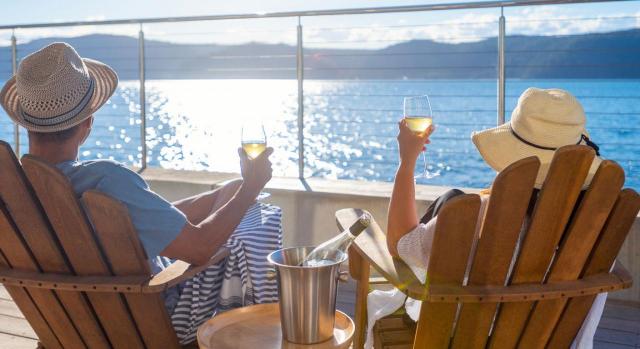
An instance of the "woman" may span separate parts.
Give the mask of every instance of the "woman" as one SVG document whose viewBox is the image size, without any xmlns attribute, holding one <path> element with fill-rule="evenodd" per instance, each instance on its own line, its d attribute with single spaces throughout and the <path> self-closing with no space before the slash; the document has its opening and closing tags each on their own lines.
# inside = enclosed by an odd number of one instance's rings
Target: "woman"
<svg viewBox="0 0 640 349">
<path fill-rule="evenodd" d="M 515 161 L 531 156 L 536 156 L 542 161 L 535 185 L 538 189 L 542 186 L 555 150 L 561 146 L 577 144 L 586 144 L 598 151 L 597 146 L 589 140 L 585 127 L 586 120 L 582 106 L 570 93 L 557 89 L 544 90 L 530 87 L 521 96 L 509 122 L 495 128 L 475 133 L 471 137 L 485 162 L 495 170 L 499 172 Z M 396 176 L 388 214 L 387 241 L 390 253 L 404 260 L 411 268 L 419 279 L 424 283 L 437 219 L 437 213 L 446 201 L 463 193 L 459 190 L 451 190 L 436 200 L 419 222 L 416 213 L 414 175 L 416 161 L 421 151 L 430 143 L 429 138 L 434 129 L 430 127 L 424 133 L 418 134 L 411 132 L 404 120 L 399 123 L 399 132 L 398 136 L 400 163 Z M 599 295 L 574 343 L 573 347 L 584 348 L 591 347 L 594 333 L 601 315 L 606 295 Z M 490 192 L 486 189 L 481 195 L 481 204 L 476 232 L 477 237 Z M 597 156 L 593 162 L 585 183 L 587 187 L 602 160 Z M 384 297 L 381 291 L 370 295 L 373 304 L 380 303 Z M 417 320 L 418 306 L 408 306 L 408 313 Z M 387 294 L 387 298 L 397 300 L 402 298 L 396 294 Z M 376 315 L 376 309 L 371 309 L 370 314 Z M 385 316 L 378 311 L 378 318 Z"/>
</svg>

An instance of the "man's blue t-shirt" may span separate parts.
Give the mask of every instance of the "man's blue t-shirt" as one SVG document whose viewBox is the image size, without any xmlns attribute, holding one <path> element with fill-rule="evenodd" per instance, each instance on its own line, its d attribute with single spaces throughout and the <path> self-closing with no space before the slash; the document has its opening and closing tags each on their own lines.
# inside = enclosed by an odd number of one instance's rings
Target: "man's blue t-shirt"
<svg viewBox="0 0 640 349">
<path fill-rule="evenodd" d="M 133 224 L 150 261 L 153 273 L 157 273 L 167 265 L 167 259 L 158 257 L 161 251 L 178 236 L 187 221 L 185 215 L 173 205 L 152 191 L 144 180 L 136 173 L 117 162 L 108 160 L 92 160 L 90 161 L 66 161 L 56 165 L 69 179 L 77 196 L 80 197 L 85 191 L 94 189 L 110 196 L 126 205 Z"/>
</svg>

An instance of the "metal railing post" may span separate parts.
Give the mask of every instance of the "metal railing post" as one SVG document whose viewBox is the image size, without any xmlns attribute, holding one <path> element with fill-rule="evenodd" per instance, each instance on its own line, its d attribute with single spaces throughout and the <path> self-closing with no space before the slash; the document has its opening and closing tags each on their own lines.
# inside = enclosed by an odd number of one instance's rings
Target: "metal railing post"
<svg viewBox="0 0 640 349">
<path fill-rule="evenodd" d="M 17 41 L 15 35 L 15 31 L 13 31 L 11 38 L 12 72 L 14 76 L 17 72 Z M 15 146 L 14 150 L 17 157 L 20 157 L 20 132 L 18 124 L 14 122 L 14 142 Z"/>
<path fill-rule="evenodd" d="M 297 72 L 298 94 L 298 113 L 297 117 L 298 125 L 298 174 L 300 179 L 304 178 L 305 157 L 304 154 L 304 93 L 303 89 L 304 71 L 303 41 L 303 35 L 300 17 L 298 17 L 297 36 Z"/>
<path fill-rule="evenodd" d="M 505 73 L 505 19 L 504 15 L 503 8 L 501 8 L 501 15 L 499 19 L 498 48 L 498 84 L 497 88 L 498 92 L 497 108 L 498 112 L 497 119 L 497 124 L 500 125 L 505 122 L 505 82 L 506 78 Z"/>
<path fill-rule="evenodd" d="M 139 83 L 140 111 L 140 122 L 141 166 L 141 170 L 144 170 L 147 166 L 147 156 L 146 133 L 146 106 L 145 83 L 145 53 L 144 38 L 143 25 L 140 23 L 139 40 Z"/>
</svg>

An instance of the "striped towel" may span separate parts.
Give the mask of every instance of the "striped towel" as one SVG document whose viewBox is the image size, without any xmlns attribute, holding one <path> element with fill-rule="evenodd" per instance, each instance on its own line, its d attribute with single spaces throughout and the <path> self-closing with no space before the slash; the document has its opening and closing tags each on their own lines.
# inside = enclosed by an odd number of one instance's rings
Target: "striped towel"
<svg viewBox="0 0 640 349">
<path fill-rule="evenodd" d="M 181 344 L 186 344 L 195 340 L 197 328 L 207 320 L 221 312 L 246 305 L 278 302 L 277 282 L 266 277 L 267 271 L 272 269 L 266 258 L 269 253 L 282 248 L 282 213 L 279 207 L 262 203 L 256 203 L 248 211 L 226 244 L 231 254 L 224 260 L 199 273 L 182 285 L 179 299 L 171 317 L 172 322 Z"/>
</svg>

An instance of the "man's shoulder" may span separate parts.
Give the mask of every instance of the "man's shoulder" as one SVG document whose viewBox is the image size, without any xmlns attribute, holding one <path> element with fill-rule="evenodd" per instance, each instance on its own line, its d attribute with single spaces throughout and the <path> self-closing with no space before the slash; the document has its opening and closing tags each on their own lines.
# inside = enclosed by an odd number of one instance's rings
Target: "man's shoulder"
<svg viewBox="0 0 640 349">
<path fill-rule="evenodd" d="M 141 181 L 142 179 L 137 173 L 128 168 L 123 164 L 114 160 L 98 159 L 96 160 L 87 160 L 78 162 L 75 166 L 81 168 L 83 171 L 108 178 L 112 178 L 122 180 L 129 178 L 135 181 Z"/>
<path fill-rule="evenodd" d="M 75 166 L 89 171 L 104 172 L 108 174 L 113 173 L 119 174 L 120 173 L 135 173 L 127 168 L 124 164 L 113 160 L 101 159 L 96 159 L 94 160 L 87 160 L 76 162 Z"/>
</svg>

